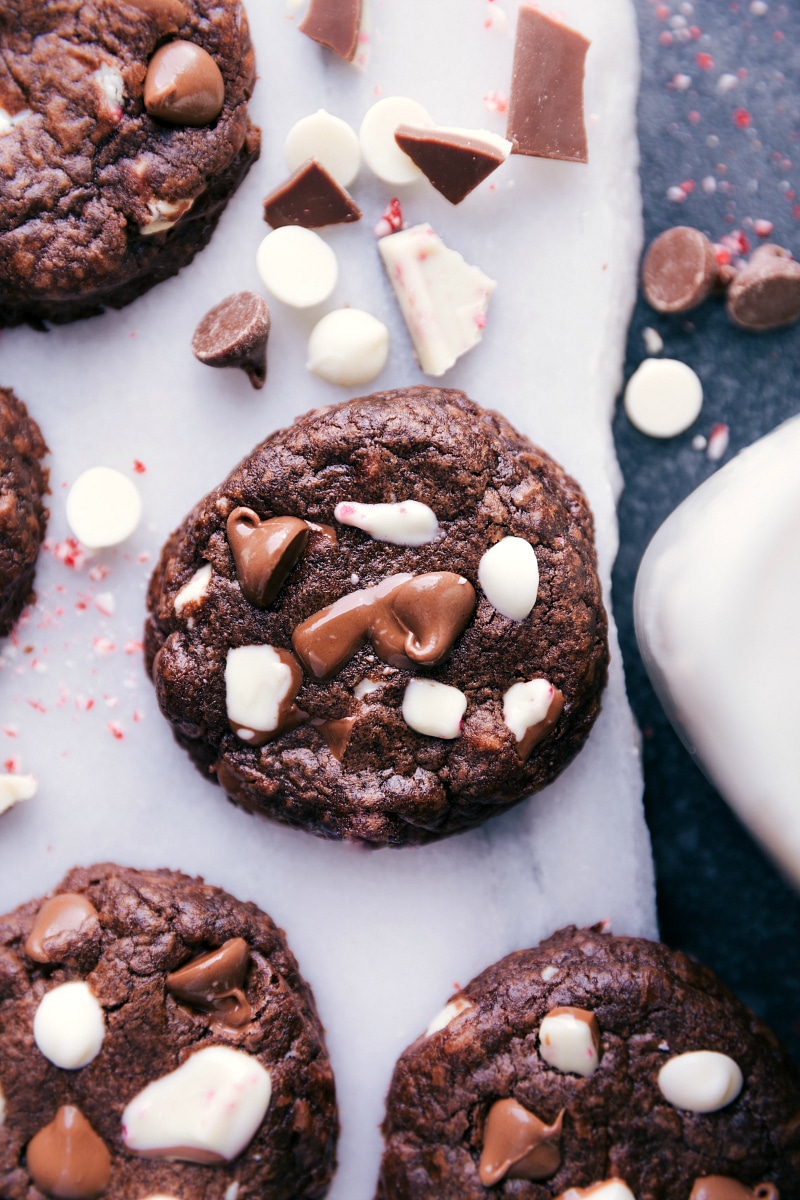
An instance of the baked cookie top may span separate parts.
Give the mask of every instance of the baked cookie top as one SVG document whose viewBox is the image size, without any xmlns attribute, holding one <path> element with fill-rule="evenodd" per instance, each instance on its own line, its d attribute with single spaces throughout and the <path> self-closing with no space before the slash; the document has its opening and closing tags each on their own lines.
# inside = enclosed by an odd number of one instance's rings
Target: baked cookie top
<svg viewBox="0 0 800 1200">
<path fill-rule="evenodd" d="M 325 1195 L 334 1170 L 337 1123 L 333 1078 L 313 998 L 279 929 L 258 909 L 198 880 L 167 870 L 138 871 L 107 864 L 72 870 L 49 899 L 32 901 L 0 920 L 0 1194 L 7 1200 L 40 1200 L 44 1197 L 186 1200 L 297 1200 Z"/>
<path fill-rule="evenodd" d="M 44 537 L 48 513 L 43 502 L 43 496 L 47 489 L 48 473 L 40 461 L 49 452 L 37 423 L 29 416 L 26 407 L 10 389 L 0 388 L 0 637 L 9 632 L 25 604 L 32 600 L 35 565 L 40 545 Z"/>
<path fill-rule="evenodd" d="M 310 413 L 267 439 L 197 506 L 168 542 L 149 586 L 146 652 L 162 710 L 200 769 L 218 780 L 235 803 L 318 834 L 394 844 L 428 841 L 478 824 L 553 779 L 579 751 L 597 714 L 607 667 L 606 621 L 596 570 L 592 517 L 577 483 L 497 414 L 484 411 L 458 391 L 420 387 L 381 393 Z"/>
<path fill-rule="evenodd" d="M 750 1200 L 791 1200 L 800 1186 L 800 1084 L 792 1062 L 769 1029 L 707 969 L 658 943 L 608 934 L 599 926 L 585 930 L 566 928 L 531 950 L 516 952 L 488 968 L 454 996 L 425 1033 L 398 1059 L 388 1097 L 384 1130 L 386 1145 L 377 1197 L 382 1200 L 482 1200 L 496 1196 L 578 1200 Z"/>
</svg>

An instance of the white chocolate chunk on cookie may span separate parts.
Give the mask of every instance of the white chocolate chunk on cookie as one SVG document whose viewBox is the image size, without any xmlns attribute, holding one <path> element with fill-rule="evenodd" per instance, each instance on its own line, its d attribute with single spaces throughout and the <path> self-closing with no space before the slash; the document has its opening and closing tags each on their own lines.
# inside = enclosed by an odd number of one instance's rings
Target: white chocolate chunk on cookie
<svg viewBox="0 0 800 1200">
<path fill-rule="evenodd" d="M 743 1075 L 737 1063 L 727 1055 L 714 1051 L 700 1050 L 685 1053 L 672 1058 L 659 1070 L 658 1081 L 659 1089 L 666 1100 L 676 1108 L 699 1113 L 711 1113 L 723 1108 L 734 1101 L 741 1091 L 743 1084 Z"/>
</svg>

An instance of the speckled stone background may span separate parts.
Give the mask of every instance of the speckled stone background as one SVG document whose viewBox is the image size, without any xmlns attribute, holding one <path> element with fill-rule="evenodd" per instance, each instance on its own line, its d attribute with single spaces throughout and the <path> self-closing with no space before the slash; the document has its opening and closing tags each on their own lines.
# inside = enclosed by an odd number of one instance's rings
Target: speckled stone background
<svg viewBox="0 0 800 1200">
<path fill-rule="evenodd" d="M 649 326 L 664 339 L 664 355 L 688 362 L 702 379 L 706 399 L 699 420 L 686 434 L 661 442 L 639 435 L 619 409 L 614 430 L 626 485 L 620 508 L 621 546 L 614 577 L 614 606 L 624 654 L 630 699 L 644 735 L 645 800 L 657 867 L 659 914 L 663 939 L 706 962 L 780 1033 L 800 1062 L 800 897 L 778 874 L 682 748 L 650 686 L 636 648 L 632 617 L 632 594 L 638 564 L 651 536 L 679 502 L 718 468 L 692 441 L 719 423 L 729 426 L 730 442 L 722 462 L 800 410 L 800 327 L 765 335 L 748 335 L 731 327 L 720 301 L 713 301 L 685 317 L 665 318 L 639 300 L 630 332 L 626 378 L 647 355 L 642 331 Z M 637 1 L 641 35 L 643 74 L 640 114 L 641 163 L 647 243 L 672 224 L 693 224 L 736 257 L 766 239 L 788 247 L 800 259 L 800 4 L 760 0 Z"/>
</svg>

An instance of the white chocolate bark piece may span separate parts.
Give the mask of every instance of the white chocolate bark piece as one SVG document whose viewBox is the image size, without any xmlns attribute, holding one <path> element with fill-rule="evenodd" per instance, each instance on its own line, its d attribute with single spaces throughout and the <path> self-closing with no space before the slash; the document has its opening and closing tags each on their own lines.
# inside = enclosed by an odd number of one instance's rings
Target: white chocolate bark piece
<svg viewBox="0 0 800 1200">
<path fill-rule="evenodd" d="M 433 125 L 430 116 L 423 106 L 414 100 L 400 96 L 382 98 L 368 110 L 361 124 L 359 136 L 364 160 L 376 176 L 386 183 L 399 186 L 413 183 L 422 177 L 422 172 L 398 146 L 394 138 L 395 131 L 402 124 L 425 126 Z"/>
<path fill-rule="evenodd" d="M 429 1037 L 449 1026 L 456 1017 L 474 1006 L 462 995 L 452 1000 L 440 1010 L 425 1030 L 424 1037 Z"/>
<path fill-rule="evenodd" d="M 490 603 L 497 611 L 513 620 L 520 621 L 527 617 L 534 607 L 538 593 L 539 575 L 538 564 L 533 546 L 524 539 L 516 537 L 505 537 L 484 553 L 480 560 L 478 576 L 480 585 Z"/>
<path fill-rule="evenodd" d="M 685 1053 L 672 1058 L 659 1070 L 658 1081 L 659 1089 L 666 1100 L 676 1108 L 699 1113 L 709 1113 L 717 1111 L 732 1103 L 740 1093 L 743 1085 L 743 1076 L 738 1064 L 727 1055 L 714 1051 L 700 1050 Z"/>
<path fill-rule="evenodd" d="M 94 1059 L 100 1051 L 105 1037 L 105 1020 L 102 1007 L 86 981 L 66 982 L 47 992 L 42 999 L 34 1016 L 33 1033 L 38 1049 L 54 1065 L 63 1069 L 74 1070 L 84 1067 Z"/>
<path fill-rule="evenodd" d="M 443 739 L 455 739 L 461 735 L 461 724 L 467 705 L 467 698 L 459 689 L 432 680 L 412 679 L 407 685 L 403 700 L 402 713 L 404 720 L 409 727 L 422 734 Z"/>
<path fill-rule="evenodd" d="M 35 776 L 28 774 L 9 774 L 0 775 L 0 814 L 8 810 L 20 801 L 30 799 L 37 793 L 37 782 Z"/>
<path fill-rule="evenodd" d="M 359 309 L 345 308 L 327 314 L 315 326 L 309 338 L 307 366 L 309 370 L 331 383 L 342 386 L 356 386 L 370 382 L 384 369 L 389 353 L 389 333 L 387 327 L 371 314 Z"/>
<path fill-rule="evenodd" d="M 599 1032 L 593 1014 L 577 1009 L 555 1009 L 542 1020 L 539 1033 L 539 1052 L 543 1060 L 560 1071 L 587 1077 L 597 1069 L 600 1060 L 599 1049 Z"/>
<path fill-rule="evenodd" d="M 256 266 L 262 282 L 269 292 L 285 304 L 301 309 L 312 307 L 327 300 L 335 287 L 338 275 L 338 265 L 336 255 L 329 245 L 315 232 L 300 226 L 286 225 L 275 230 L 263 239 L 257 251 Z"/>
<path fill-rule="evenodd" d="M 212 1046 L 195 1052 L 176 1070 L 151 1083 L 129 1102 L 122 1115 L 123 1139 L 127 1148 L 145 1157 L 174 1159 L 202 1163 L 232 1161 L 249 1144 L 265 1116 L 271 1099 L 271 1075 L 256 1058 L 242 1051 L 222 1046 Z"/>
<path fill-rule="evenodd" d="M 174 601 L 175 614 L 180 617 L 188 605 L 197 603 L 203 599 L 207 593 L 212 576 L 212 567 L 210 563 L 206 563 L 196 571 L 189 581 L 179 590 Z"/>
<path fill-rule="evenodd" d="M 357 134 L 346 122 L 322 109 L 296 122 L 287 135 L 284 150 L 287 165 L 292 173 L 310 159 L 315 159 L 343 187 L 347 188 L 357 176 L 361 161 L 361 149 Z"/>
<path fill-rule="evenodd" d="M 518 741 L 522 741 L 529 728 L 542 722 L 547 716 L 555 691 L 553 685 L 546 679 L 540 678 L 528 681 L 521 681 L 512 685 L 505 693 L 503 699 L 503 713 L 504 721 Z"/>
<path fill-rule="evenodd" d="M 432 542 L 438 537 L 439 527 L 437 516 L 427 505 L 411 500 L 401 502 L 370 504 L 347 501 L 339 503 L 334 509 L 334 517 L 341 524 L 352 526 L 367 532 L 374 540 L 397 545 L 418 546 Z"/>
<path fill-rule="evenodd" d="M 248 732 L 251 738 L 256 734 L 273 732 L 280 724 L 281 707 L 287 699 L 293 683 L 292 671 L 272 646 L 266 645 L 251 645 L 230 649 L 227 654 L 225 674 L 226 694 L 226 708 L 229 721 L 240 728 L 237 736 L 246 741 Z"/>
<path fill-rule="evenodd" d="M 668 438 L 676 436 L 689 428 L 699 416 L 703 401 L 703 389 L 699 378 L 690 366 L 676 359 L 645 359 L 629 380 L 624 395 L 624 407 L 629 420 L 640 432 L 656 438 Z"/>
<path fill-rule="evenodd" d="M 670 718 L 689 749 L 735 811 L 794 881 L 800 885 L 800 806 L 797 801 L 800 775 L 800 740 L 797 736 L 796 680 L 800 674 L 800 646 L 796 637 L 797 601 L 800 588 L 800 419 L 796 416 L 728 462 L 684 501 L 658 530 L 644 557 L 637 580 L 634 604 L 637 637 L 645 665 Z"/>
<path fill-rule="evenodd" d="M 66 504 L 66 515 L 69 526 L 77 539 L 90 550 L 114 546 L 126 540 L 136 529 L 141 519 L 142 505 L 138 490 L 132 481 L 118 470 L 106 467 L 94 467 L 83 472 L 70 488 Z"/>
<path fill-rule="evenodd" d="M 489 298 L 496 284 L 478 268 L 467 264 L 459 253 L 447 247 L 427 222 L 379 239 L 378 248 L 410 334 L 421 369 L 434 377 L 442 376 L 458 359 L 481 340 Z"/>
</svg>

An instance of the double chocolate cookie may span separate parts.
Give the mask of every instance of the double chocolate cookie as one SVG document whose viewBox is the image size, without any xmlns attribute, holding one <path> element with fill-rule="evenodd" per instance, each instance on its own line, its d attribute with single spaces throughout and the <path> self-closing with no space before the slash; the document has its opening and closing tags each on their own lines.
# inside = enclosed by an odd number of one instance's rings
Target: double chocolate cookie
<svg viewBox="0 0 800 1200">
<path fill-rule="evenodd" d="M 260 910 L 198 880 L 168 871 L 137 871 L 106 864 L 71 871 L 50 899 L 32 901 L 0 920 L 0 1195 L 5 1200 L 41 1200 L 45 1197 L 122 1200 L 310 1200 L 325 1195 L 334 1169 L 337 1122 L 333 1078 L 313 998 L 279 929 Z"/>
<path fill-rule="evenodd" d="M 479 1200 L 503 1196 L 535 1200 L 789 1200 L 800 1195 L 800 1082 L 791 1060 L 772 1033 L 710 971 L 656 942 L 612 936 L 599 926 L 588 930 L 564 929 L 533 949 L 512 954 L 483 972 L 453 998 L 425 1032 L 398 1060 L 388 1096 L 384 1131 L 386 1143 L 376 1200 Z"/>
<path fill-rule="evenodd" d="M 131 0 L 39 2 L 11 0 L 0 7 L 0 325 L 67 321 L 123 305 L 186 265 L 208 241 L 224 206 L 259 153 L 259 131 L 248 122 L 247 105 L 254 82 L 254 59 L 245 12 L 238 0 Z"/>
<path fill-rule="evenodd" d="M 577 754 L 597 715 L 607 668 L 606 622 L 596 570 L 592 518 L 580 489 L 550 458 L 515 431 L 499 414 L 485 412 L 459 392 L 421 387 L 379 394 L 309 413 L 256 448 L 217 489 L 201 502 L 169 540 L 149 586 L 146 654 L 162 710 L 201 771 L 218 781 L 236 804 L 319 834 L 397 845 L 427 841 L 476 825 L 552 780 Z"/>
<path fill-rule="evenodd" d="M 48 513 L 42 501 L 47 490 L 48 474 L 41 461 L 48 451 L 37 423 L 28 415 L 26 407 L 11 390 L 0 388 L 0 637 L 9 632 L 25 604 L 33 599 L 33 583 L 36 561 L 45 530 Z"/>
</svg>

